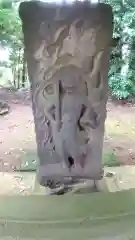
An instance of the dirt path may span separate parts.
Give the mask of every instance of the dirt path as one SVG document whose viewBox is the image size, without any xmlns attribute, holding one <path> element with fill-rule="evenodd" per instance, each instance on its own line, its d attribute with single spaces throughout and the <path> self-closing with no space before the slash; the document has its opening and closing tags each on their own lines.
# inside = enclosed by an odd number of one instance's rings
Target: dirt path
<svg viewBox="0 0 135 240">
<path fill-rule="evenodd" d="M 0 153 L 1 167 L 3 167 L 8 170 L 9 169 L 14 168 L 14 166 L 20 167 L 20 157 L 26 152 L 31 150 L 32 149 L 36 149 L 35 137 L 34 130 L 33 118 L 31 108 L 32 107 L 28 106 L 17 104 L 11 104 L 11 113 L 3 117 L 0 117 Z M 4 162 L 4 167 L 3 165 Z"/>
<path fill-rule="evenodd" d="M 0 94 L 0 100 L 3 99 L 10 103 L 11 109 L 10 113 L 5 116 L 0 116 L 0 170 L 4 170 L 9 171 L 20 166 L 20 160 L 23 154 L 31 151 L 35 152 L 36 148 L 34 128 L 33 118 L 32 113 L 31 106 L 28 94 L 21 93 L 20 95 L 8 93 L 8 95 L 4 94 Z M 107 107 L 108 111 L 108 116 L 106 122 L 106 129 L 104 147 L 104 151 L 110 154 L 115 153 L 117 160 L 122 163 L 129 164 L 135 164 L 135 108 L 131 106 L 116 106 L 109 102 Z"/>
<path fill-rule="evenodd" d="M 109 151 L 115 153 L 117 159 L 120 163 L 129 164 L 135 164 L 135 107 L 130 105 L 126 105 L 122 106 L 118 105 L 115 105 L 111 103 L 108 103 L 107 108 L 107 109 L 106 130 L 104 144 L 105 151 Z"/>
</svg>

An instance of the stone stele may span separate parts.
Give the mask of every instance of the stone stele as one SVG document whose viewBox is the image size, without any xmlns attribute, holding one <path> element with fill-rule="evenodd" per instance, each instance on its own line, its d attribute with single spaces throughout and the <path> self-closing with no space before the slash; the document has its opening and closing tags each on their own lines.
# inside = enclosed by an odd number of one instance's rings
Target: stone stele
<svg viewBox="0 0 135 240">
<path fill-rule="evenodd" d="M 113 21 L 112 8 L 106 4 L 92 4 L 87 1 L 84 2 L 75 2 L 71 4 L 57 4 L 38 2 L 24 2 L 20 4 L 19 12 L 22 23 L 30 84 L 31 84 L 32 104 L 35 126 L 36 137 L 39 160 L 37 164 L 37 177 L 40 184 L 46 186 L 48 185 L 52 187 L 59 183 L 63 183 L 71 179 L 76 181 L 80 179 L 89 179 L 98 180 L 102 178 L 103 171 L 102 168 L 102 153 L 104 133 L 104 126 L 106 115 L 106 106 L 108 91 L 108 64 L 112 39 Z"/>
</svg>

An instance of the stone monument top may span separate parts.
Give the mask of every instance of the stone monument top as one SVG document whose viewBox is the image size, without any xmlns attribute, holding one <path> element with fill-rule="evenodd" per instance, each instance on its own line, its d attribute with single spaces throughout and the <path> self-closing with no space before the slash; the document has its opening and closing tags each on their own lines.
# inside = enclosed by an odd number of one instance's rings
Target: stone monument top
<svg viewBox="0 0 135 240">
<path fill-rule="evenodd" d="M 69 176 L 73 180 L 86 178 L 95 179 L 102 179 L 102 153 L 104 133 L 104 124 L 106 116 L 106 106 L 108 91 L 108 63 L 112 38 L 113 23 L 113 19 L 111 7 L 106 4 L 101 4 L 91 5 L 88 1 L 82 2 L 77 1 L 71 4 L 61 4 L 34 2 L 25 2 L 20 4 L 20 15 L 22 22 L 27 60 L 29 77 L 31 85 L 32 95 L 32 104 L 35 126 L 37 145 L 39 160 L 37 164 L 37 176 L 41 185 L 48 185 L 48 183 L 64 183 Z"/>
</svg>

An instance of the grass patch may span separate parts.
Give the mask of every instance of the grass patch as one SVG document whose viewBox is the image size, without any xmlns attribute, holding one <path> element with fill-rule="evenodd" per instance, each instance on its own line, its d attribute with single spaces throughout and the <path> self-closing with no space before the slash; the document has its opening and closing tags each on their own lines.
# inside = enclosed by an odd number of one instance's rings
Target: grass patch
<svg viewBox="0 0 135 240">
<path fill-rule="evenodd" d="M 20 171 L 24 171 L 22 172 L 29 171 L 36 171 L 36 164 L 38 160 L 38 157 L 36 151 L 35 152 L 33 151 L 30 151 L 26 152 L 26 153 L 22 155 L 21 160 L 21 165 L 20 169 L 17 170 Z M 106 166 L 111 167 L 120 166 L 120 164 L 117 160 L 117 158 L 116 154 L 112 151 L 113 152 L 104 152 L 103 155 L 103 165 Z"/>
<path fill-rule="evenodd" d="M 120 121 L 112 119 L 107 119 L 106 122 L 106 132 L 108 135 L 113 137 L 114 136 L 120 136 L 121 138 L 124 137 L 124 138 L 127 137 L 131 139 L 135 137 L 135 121 L 131 120 L 128 120 L 128 122 L 125 118 L 123 121 Z"/>
<path fill-rule="evenodd" d="M 113 152 L 104 152 L 103 155 L 103 165 L 109 167 L 121 166 L 119 165 L 121 164 L 117 161 L 117 157 L 115 153 Z"/>
<path fill-rule="evenodd" d="M 36 151 L 35 152 L 33 151 L 27 151 L 29 152 L 25 152 L 21 157 L 21 164 L 20 169 L 16 170 L 18 171 L 22 171 L 24 172 L 31 171 L 36 171 L 36 166 L 38 159 L 38 157 Z"/>
<path fill-rule="evenodd" d="M 31 171 L 36 171 L 36 164 L 38 160 L 38 157 L 36 151 L 27 151 L 29 152 L 24 152 L 26 153 L 21 156 L 21 165 L 19 169 L 15 171 L 20 171 L 24 172 Z M 111 167 L 120 166 L 120 164 L 117 160 L 117 158 L 116 154 L 112 151 L 113 152 L 104 152 L 103 155 L 102 162 L 103 160 L 103 165 L 106 166 Z"/>
</svg>

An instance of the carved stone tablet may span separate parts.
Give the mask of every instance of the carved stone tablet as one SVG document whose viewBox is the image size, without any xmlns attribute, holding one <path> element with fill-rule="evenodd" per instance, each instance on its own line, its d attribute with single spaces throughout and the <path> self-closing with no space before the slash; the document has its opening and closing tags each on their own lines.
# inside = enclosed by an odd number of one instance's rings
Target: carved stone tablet
<svg viewBox="0 0 135 240">
<path fill-rule="evenodd" d="M 113 21 L 111 6 L 104 4 L 91 5 L 89 2 L 77 2 L 70 5 L 65 4 L 59 5 L 49 3 L 33 2 L 25 2 L 20 5 L 20 15 L 23 24 L 24 40 L 26 51 L 28 65 L 28 69 L 32 92 L 32 100 L 39 161 L 37 165 L 37 174 L 40 184 L 46 185 L 50 182 L 64 182 L 69 176 L 75 179 L 85 178 L 98 179 L 102 178 L 102 152 L 104 133 L 104 124 L 106 116 L 106 105 L 108 90 L 108 78 L 107 78 L 110 47 L 112 40 Z"/>
</svg>

